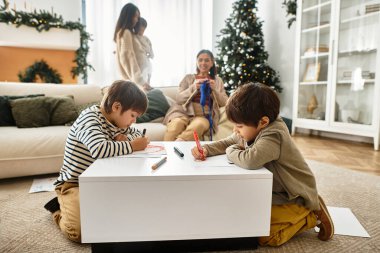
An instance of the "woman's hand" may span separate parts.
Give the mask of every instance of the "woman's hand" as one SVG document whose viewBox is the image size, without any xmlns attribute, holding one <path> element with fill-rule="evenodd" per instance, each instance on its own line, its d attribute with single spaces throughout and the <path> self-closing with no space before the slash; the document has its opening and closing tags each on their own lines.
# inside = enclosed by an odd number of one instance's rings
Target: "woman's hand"
<svg viewBox="0 0 380 253">
<path fill-rule="evenodd" d="M 147 137 L 139 137 L 137 138 L 130 142 L 130 143 L 132 147 L 133 151 L 137 151 L 144 150 L 146 148 L 150 141 L 149 140 Z"/>
<path fill-rule="evenodd" d="M 200 89 L 201 85 L 204 81 L 208 81 L 210 79 L 205 78 L 203 79 L 195 79 L 193 85 L 195 85 L 197 89 Z"/>
<path fill-rule="evenodd" d="M 205 160 L 208 155 L 208 154 L 207 150 L 203 147 L 202 146 L 203 153 L 203 157 L 196 146 L 195 147 L 191 149 L 191 152 L 193 156 L 196 160 Z"/>
</svg>

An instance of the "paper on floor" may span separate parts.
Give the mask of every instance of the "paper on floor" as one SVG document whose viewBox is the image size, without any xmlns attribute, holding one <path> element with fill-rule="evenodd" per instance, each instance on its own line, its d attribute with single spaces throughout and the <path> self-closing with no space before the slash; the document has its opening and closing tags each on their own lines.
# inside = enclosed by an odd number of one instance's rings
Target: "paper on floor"
<svg viewBox="0 0 380 253">
<path fill-rule="evenodd" d="M 334 230 L 335 230 L 334 234 L 341 235 L 355 236 L 362 237 L 371 237 L 357 219 L 350 209 L 348 208 L 333 207 L 327 206 L 329 212 L 334 224 Z M 316 227 L 315 231 L 319 231 L 319 228 Z"/>
<path fill-rule="evenodd" d="M 31 187 L 29 193 L 41 192 L 48 191 L 54 191 L 55 187 L 53 184 L 57 178 L 58 177 L 51 177 L 47 178 L 44 178 L 34 179 Z"/>
</svg>

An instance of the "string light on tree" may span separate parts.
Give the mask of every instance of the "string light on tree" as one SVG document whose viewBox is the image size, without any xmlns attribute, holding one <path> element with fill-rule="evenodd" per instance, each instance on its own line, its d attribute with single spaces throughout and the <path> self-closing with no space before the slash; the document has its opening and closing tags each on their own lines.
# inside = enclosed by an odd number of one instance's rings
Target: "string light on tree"
<svg viewBox="0 0 380 253">
<path fill-rule="evenodd" d="M 233 5 L 233 10 L 231 15 L 225 22 L 225 28 L 221 30 L 220 41 L 218 41 L 217 46 L 219 53 L 216 59 L 217 63 L 220 68 L 219 74 L 225 82 L 226 91 L 230 94 L 238 87 L 248 82 L 260 82 L 272 87 L 276 91 L 281 92 L 280 82 L 278 73 L 267 64 L 268 54 L 265 50 L 262 29 L 262 22 L 256 17 L 257 7 L 257 0 L 237 0 Z M 240 67 L 235 68 L 236 65 Z"/>
</svg>

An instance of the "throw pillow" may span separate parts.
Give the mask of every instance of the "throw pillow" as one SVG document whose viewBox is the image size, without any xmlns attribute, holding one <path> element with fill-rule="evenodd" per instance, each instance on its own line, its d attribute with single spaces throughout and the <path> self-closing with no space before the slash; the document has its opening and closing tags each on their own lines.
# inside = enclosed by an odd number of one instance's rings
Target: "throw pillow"
<svg viewBox="0 0 380 253">
<path fill-rule="evenodd" d="M 78 117 L 81 113 L 81 112 L 89 107 L 93 106 L 94 105 L 98 105 L 99 107 L 100 103 L 101 102 L 92 102 L 83 104 L 80 105 L 76 105 L 76 109 L 77 115 Z M 65 125 L 68 126 L 72 126 L 74 123 L 76 119 L 75 117 L 75 119 L 71 121 L 66 123 Z"/>
<path fill-rule="evenodd" d="M 164 117 L 170 106 L 164 95 L 161 90 L 157 89 L 154 89 L 147 92 L 148 103 L 148 107 L 146 112 L 136 120 L 137 123 L 142 123 L 151 121 L 160 117 Z"/>
<path fill-rule="evenodd" d="M 45 102 L 45 97 L 37 97 L 35 98 L 26 98 L 11 100 L 10 103 L 12 110 L 13 117 L 16 123 L 16 126 L 20 128 L 39 127 L 48 126 L 50 121 L 50 111 L 48 107 Z"/>
<path fill-rule="evenodd" d="M 77 113 L 79 116 L 81 112 L 89 107 L 90 107 L 94 105 L 98 105 L 99 107 L 100 103 L 101 102 L 89 102 L 91 103 L 86 103 L 81 105 L 77 105 L 76 108 Z"/>
<path fill-rule="evenodd" d="M 58 97 L 46 97 L 46 103 L 48 104 L 50 111 L 50 125 L 64 125 L 69 122 L 73 121 L 77 118 L 78 114 L 77 115 L 76 107 L 73 96 L 62 96 Z"/>
<path fill-rule="evenodd" d="M 0 96 L 0 126 L 15 126 L 16 124 L 14 119 L 12 113 L 11 107 L 9 101 L 11 100 L 30 97 L 35 97 L 44 96 L 44 94 L 32 94 L 34 95 L 18 96 Z"/>
<path fill-rule="evenodd" d="M 71 121 L 75 120 L 78 115 L 76 109 L 74 101 L 73 96 L 58 96 L 54 97 L 45 97 L 27 98 L 10 101 L 13 116 L 15 120 L 17 127 L 23 128 L 32 127 L 40 127 L 52 125 L 63 125 Z"/>
</svg>

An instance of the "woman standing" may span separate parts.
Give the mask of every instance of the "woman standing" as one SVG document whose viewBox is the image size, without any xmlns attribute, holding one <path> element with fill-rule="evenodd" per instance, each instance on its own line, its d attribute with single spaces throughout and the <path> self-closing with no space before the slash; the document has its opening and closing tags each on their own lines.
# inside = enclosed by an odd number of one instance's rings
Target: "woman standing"
<svg viewBox="0 0 380 253">
<path fill-rule="evenodd" d="M 203 136 L 209 129 L 211 135 L 217 129 L 217 125 L 219 121 L 219 108 L 225 105 L 228 98 L 225 92 L 222 79 L 216 75 L 216 69 L 214 57 L 211 51 L 207 50 L 201 50 L 197 55 L 197 63 L 196 74 L 187 74 L 183 79 L 179 85 L 179 90 L 176 99 L 176 103 L 170 108 L 165 117 L 164 122 L 167 126 L 167 130 L 164 137 L 164 141 L 189 141 L 194 140 L 193 133 L 195 129 L 199 136 Z"/>
<path fill-rule="evenodd" d="M 134 28 L 138 21 L 140 17 L 140 12 L 138 7 L 131 3 L 127 3 L 122 9 L 119 16 L 116 26 L 114 34 L 114 40 L 117 45 L 117 59 L 120 71 L 123 79 L 128 80 L 134 82 L 140 86 L 145 90 L 150 90 L 151 88 L 147 80 L 143 77 L 142 72 L 136 58 L 136 52 L 138 45 L 136 40 L 134 37 Z"/>
</svg>

